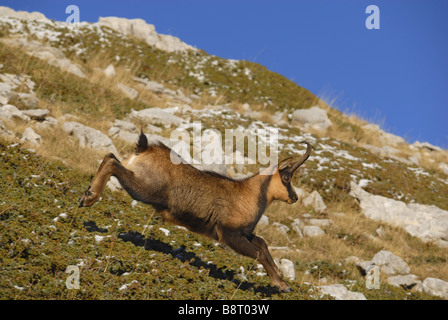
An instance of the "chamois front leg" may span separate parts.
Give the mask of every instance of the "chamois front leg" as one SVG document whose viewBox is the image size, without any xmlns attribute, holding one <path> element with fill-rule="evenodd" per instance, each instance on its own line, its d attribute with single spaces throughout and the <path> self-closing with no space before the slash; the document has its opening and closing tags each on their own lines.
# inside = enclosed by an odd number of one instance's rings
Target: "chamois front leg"
<svg viewBox="0 0 448 320">
<path fill-rule="evenodd" d="M 256 260 L 261 263 L 267 272 L 273 284 L 282 292 L 290 292 L 291 290 L 290 286 L 282 279 L 275 264 L 270 255 L 264 240 L 254 235 L 248 237 L 237 232 L 231 232 L 221 232 L 218 234 L 219 240 L 230 247 L 238 253 Z"/>
<path fill-rule="evenodd" d="M 117 163 L 121 165 L 119 161 L 114 154 L 110 153 L 105 156 L 105 157 L 91 182 L 91 184 L 83 195 L 80 200 L 79 207 L 89 207 L 93 205 L 99 198 L 111 176 L 115 174 L 116 168 L 115 164 Z"/>
</svg>

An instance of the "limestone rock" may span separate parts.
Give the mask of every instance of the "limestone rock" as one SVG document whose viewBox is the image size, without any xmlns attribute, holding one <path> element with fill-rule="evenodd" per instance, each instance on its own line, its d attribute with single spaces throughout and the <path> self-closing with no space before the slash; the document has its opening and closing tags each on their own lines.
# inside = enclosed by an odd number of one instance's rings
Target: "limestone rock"
<svg viewBox="0 0 448 320">
<path fill-rule="evenodd" d="M 8 121 L 15 120 L 29 121 L 30 117 L 26 115 L 20 110 L 16 107 L 12 105 L 8 104 L 1 106 L 0 109 L 0 118 L 8 120 Z"/>
<path fill-rule="evenodd" d="M 33 145 L 38 146 L 42 141 L 42 140 L 41 136 L 36 133 L 31 127 L 27 127 L 29 128 L 26 128 L 22 135 L 21 143 L 22 142 L 27 142 Z"/>
<path fill-rule="evenodd" d="M 426 278 L 423 282 L 423 292 L 429 295 L 442 297 L 446 300 L 448 300 L 448 282 L 435 278 Z"/>
<path fill-rule="evenodd" d="M 391 225 L 403 228 L 410 234 L 419 238 L 425 241 L 433 241 L 438 244 L 448 237 L 448 212 L 432 205 L 410 204 L 384 197 L 370 194 L 359 187 L 356 183 L 352 182 L 351 187 L 350 195 L 359 200 L 361 209 L 364 215 L 369 218 L 374 220 L 388 223 Z"/>
<path fill-rule="evenodd" d="M 281 259 L 279 263 L 278 267 L 280 271 L 285 277 L 286 279 L 291 281 L 294 280 L 295 280 L 295 271 L 294 264 L 291 260 L 285 259 Z"/>
<path fill-rule="evenodd" d="M 407 274 L 409 275 L 399 275 L 388 277 L 387 282 L 393 286 L 402 287 L 406 289 L 409 289 L 417 285 L 419 281 L 417 276 L 412 274 Z"/>
<path fill-rule="evenodd" d="M 104 72 L 104 74 L 108 77 L 114 77 L 116 74 L 116 72 L 114 67 L 111 63 L 110 66 L 109 64 L 103 72 Z"/>
<path fill-rule="evenodd" d="M 305 237 L 315 237 L 325 235 L 325 233 L 320 227 L 316 226 L 304 226 L 302 230 Z"/>
<path fill-rule="evenodd" d="M 178 126 L 186 121 L 185 120 L 170 113 L 165 111 L 163 109 L 156 107 L 150 108 L 137 111 L 132 110 L 128 117 L 131 119 L 136 119 L 144 122 L 153 124 L 157 123 L 169 127 L 173 125 Z"/>
<path fill-rule="evenodd" d="M 303 128 L 307 131 L 310 127 L 316 130 L 325 130 L 330 127 L 332 123 L 329 119 L 325 110 L 318 107 L 318 106 L 314 106 L 308 109 L 303 109 L 295 110 L 292 115 L 292 124 Z"/>
<path fill-rule="evenodd" d="M 333 284 L 335 285 L 320 286 L 318 287 L 321 293 L 326 294 L 331 296 L 337 300 L 367 300 L 363 294 L 361 293 L 349 291 L 344 285 L 340 284 Z"/>
<path fill-rule="evenodd" d="M 327 208 L 322 198 L 318 192 L 314 191 L 302 201 L 303 205 L 307 207 L 310 206 L 316 211 L 316 213 L 325 213 Z"/>
<path fill-rule="evenodd" d="M 138 93 L 136 90 L 121 83 L 118 83 L 117 86 L 118 89 L 123 93 L 130 99 L 135 99 L 138 97 Z"/>
<path fill-rule="evenodd" d="M 34 120 L 41 121 L 45 120 L 45 118 L 50 112 L 49 110 L 45 109 L 31 109 L 27 110 L 22 110 L 22 113 Z"/>
<path fill-rule="evenodd" d="M 104 134 L 100 131 L 89 127 L 77 122 L 71 121 L 73 122 L 65 122 L 62 127 L 63 130 L 76 138 L 79 142 L 82 147 L 87 147 L 107 152 L 111 152 L 115 154 L 118 154 L 117 150 L 108 136 Z"/>
<path fill-rule="evenodd" d="M 154 25 L 148 24 L 143 19 L 130 19 L 114 17 L 100 17 L 98 23 L 100 25 L 108 27 L 120 33 L 138 38 L 143 40 L 150 45 L 154 46 L 159 49 L 170 52 L 192 50 L 196 50 L 195 48 L 183 42 L 178 38 L 168 35 L 161 35 L 156 32 Z"/>
</svg>

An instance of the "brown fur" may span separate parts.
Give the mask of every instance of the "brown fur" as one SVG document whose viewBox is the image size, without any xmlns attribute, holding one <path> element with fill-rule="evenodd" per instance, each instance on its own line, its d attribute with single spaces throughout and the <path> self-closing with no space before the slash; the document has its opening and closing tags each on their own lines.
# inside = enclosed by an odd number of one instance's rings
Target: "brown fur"
<svg viewBox="0 0 448 320">
<path fill-rule="evenodd" d="M 141 134 L 137 145 L 136 152 L 123 166 L 113 154 L 107 154 L 80 202 L 80 207 L 91 206 L 98 199 L 111 175 L 115 176 L 127 192 L 136 200 L 153 205 L 165 220 L 185 227 L 192 231 L 206 236 L 226 244 L 239 253 L 261 261 L 273 283 L 281 290 L 289 290 L 287 283 L 281 279 L 279 272 L 269 253 L 264 240 L 254 235 L 253 231 L 262 214 L 272 201 L 278 200 L 290 203 L 297 201 L 297 196 L 291 185 L 292 176 L 295 170 L 308 158 L 311 148 L 309 144 L 305 156 L 295 163 L 290 159 L 284 160 L 279 164 L 266 169 L 271 175 L 258 175 L 239 181 L 214 173 L 201 171 L 186 163 L 174 164 L 170 157 L 171 149 L 162 144 L 148 145 L 145 134 Z"/>
</svg>

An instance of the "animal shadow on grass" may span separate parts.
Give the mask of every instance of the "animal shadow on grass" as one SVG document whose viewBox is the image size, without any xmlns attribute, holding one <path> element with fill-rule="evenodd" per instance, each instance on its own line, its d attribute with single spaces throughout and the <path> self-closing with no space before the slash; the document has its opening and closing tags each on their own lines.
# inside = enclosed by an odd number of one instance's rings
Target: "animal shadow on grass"
<svg viewBox="0 0 448 320">
<path fill-rule="evenodd" d="M 257 286 L 256 284 L 246 281 L 241 281 L 235 278 L 235 272 L 219 268 L 214 264 L 205 262 L 194 253 L 186 250 L 185 246 L 175 249 L 169 244 L 156 239 L 145 238 L 140 232 L 127 232 L 125 233 L 121 233 L 117 236 L 124 241 L 133 243 L 135 246 L 142 247 L 146 250 L 152 250 L 164 253 L 165 254 L 170 254 L 173 258 L 178 259 L 183 262 L 188 261 L 190 265 L 199 269 L 202 268 L 209 270 L 209 276 L 210 276 L 216 279 L 232 281 L 239 289 L 246 291 L 252 290 L 256 293 L 260 293 L 264 296 L 268 297 L 279 292 L 277 288 L 270 285 L 266 286 Z"/>
</svg>

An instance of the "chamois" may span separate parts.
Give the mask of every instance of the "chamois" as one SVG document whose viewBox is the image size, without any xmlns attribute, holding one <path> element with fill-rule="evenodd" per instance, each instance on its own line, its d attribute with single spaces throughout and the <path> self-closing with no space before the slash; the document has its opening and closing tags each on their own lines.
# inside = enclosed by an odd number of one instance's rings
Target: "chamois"
<svg viewBox="0 0 448 320">
<path fill-rule="evenodd" d="M 238 253 L 258 260 L 264 267 L 273 284 L 281 291 L 291 291 L 289 285 L 281 278 L 280 273 L 269 252 L 265 240 L 253 234 L 255 227 L 266 208 L 276 199 L 291 204 L 297 201 L 298 197 L 291 184 L 293 174 L 308 158 L 312 149 L 310 143 L 302 141 L 307 144 L 307 149 L 302 158 L 297 161 L 289 158 L 267 168 L 265 174 L 258 174 L 242 180 L 235 180 L 213 172 L 203 171 L 183 162 L 174 165 L 169 155 L 173 151 L 162 143 L 149 144 L 146 135 L 142 132 L 139 137 L 135 153 L 124 166 L 112 153 L 106 155 L 87 190 L 81 197 L 79 207 L 89 207 L 97 201 L 111 176 L 115 176 L 133 199 L 152 205 L 165 220 L 185 227 L 190 230 L 218 241 L 230 247 Z"/>
</svg>

